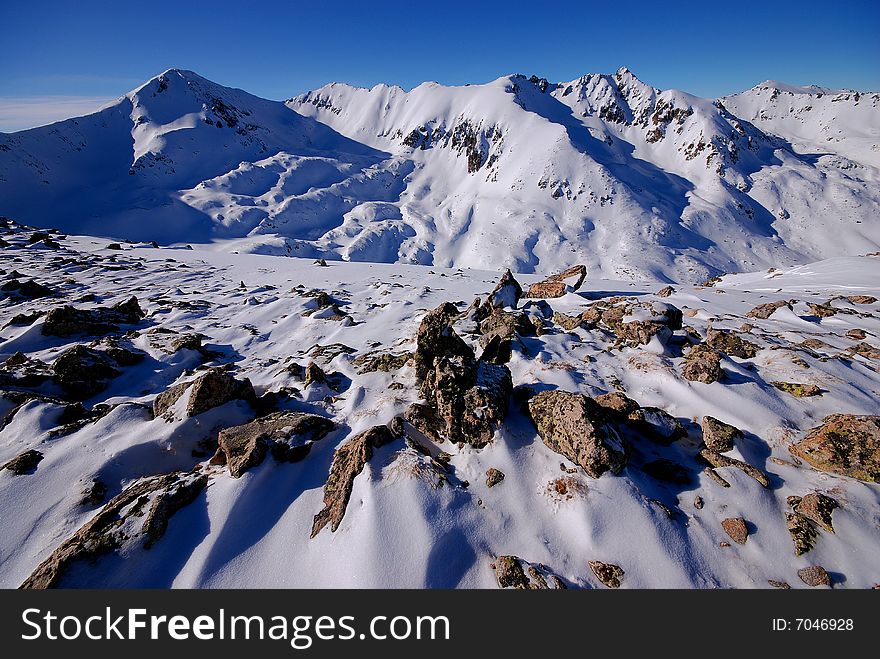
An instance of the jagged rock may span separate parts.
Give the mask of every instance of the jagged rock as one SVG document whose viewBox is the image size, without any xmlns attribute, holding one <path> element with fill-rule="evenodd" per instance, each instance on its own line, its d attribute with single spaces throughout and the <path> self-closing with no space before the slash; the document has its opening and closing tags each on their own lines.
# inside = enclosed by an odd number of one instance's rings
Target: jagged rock
<svg viewBox="0 0 880 659">
<path fill-rule="evenodd" d="M 775 302 L 762 304 L 757 306 L 747 313 L 747 316 L 751 318 L 763 319 L 767 319 L 778 309 L 784 307 L 791 309 L 791 304 L 787 301 L 781 300 Z"/>
<path fill-rule="evenodd" d="M 42 453 L 34 449 L 30 449 L 23 452 L 1 466 L 0 470 L 6 469 L 17 475 L 22 475 L 32 473 L 44 457 Z"/>
<path fill-rule="evenodd" d="M 839 503 L 833 498 L 818 492 L 813 492 L 801 497 L 789 497 L 788 501 L 796 513 L 800 514 L 823 528 L 830 533 L 834 533 L 832 515 L 834 510 L 839 507 Z"/>
<path fill-rule="evenodd" d="M 479 342 L 483 350 L 481 359 L 490 363 L 499 364 L 507 363 L 510 359 L 513 347 L 519 340 L 519 336 L 526 336 L 535 334 L 535 329 L 529 320 L 527 315 L 521 313 L 513 314 L 495 308 L 491 314 L 480 323 L 479 329 L 481 333 Z"/>
<path fill-rule="evenodd" d="M 180 509 L 193 501 L 207 485 L 208 476 L 197 472 L 174 472 L 169 474 L 149 477 L 137 481 L 112 499 L 91 519 L 41 563 L 19 588 L 26 589 L 46 589 L 60 586 L 67 570 L 76 563 L 97 558 L 101 555 L 117 550 L 122 551 L 143 539 L 143 548 L 148 549 L 158 541 L 166 530 L 170 518 Z M 148 505 L 148 513 L 143 514 Z"/>
<path fill-rule="evenodd" d="M 820 318 L 830 317 L 838 313 L 838 310 L 830 306 L 830 304 L 824 304 L 806 303 L 809 309 L 811 314 Z"/>
<path fill-rule="evenodd" d="M 488 301 L 492 308 L 503 308 L 510 307 L 515 308 L 517 304 L 522 296 L 522 289 L 520 285 L 516 280 L 509 269 L 504 274 L 499 282 L 489 296 Z"/>
<path fill-rule="evenodd" d="M 707 448 L 718 453 L 723 453 L 734 449 L 736 441 L 741 441 L 744 437 L 742 432 L 737 428 L 708 415 L 703 417 L 701 425 L 703 436 L 703 441 Z"/>
<path fill-rule="evenodd" d="M 466 442 L 480 448 L 489 442 L 506 414 L 512 387 L 511 375 L 507 367 L 476 360 L 473 350 L 456 334 L 450 324 L 457 314 L 456 306 L 446 303 L 425 315 L 418 330 L 415 366 L 420 395 L 433 410 L 430 414 L 408 414 L 407 418 L 422 431 L 438 441 Z"/>
<path fill-rule="evenodd" d="M 675 293 L 675 289 L 671 286 L 665 286 L 658 291 L 655 295 L 662 298 L 668 297 Z"/>
<path fill-rule="evenodd" d="M 607 409 L 612 410 L 624 418 L 635 419 L 640 407 L 638 403 L 621 392 L 611 392 L 594 397 L 594 399 L 598 404 Z"/>
<path fill-rule="evenodd" d="M 758 345 L 744 339 L 733 331 L 708 329 L 705 344 L 716 351 L 720 351 L 732 356 L 744 359 L 754 358 L 760 348 Z"/>
<path fill-rule="evenodd" d="M 682 424 L 674 417 L 664 410 L 656 407 L 647 406 L 642 408 L 635 414 L 631 415 L 630 425 L 637 431 L 653 441 L 666 446 L 679 439 L 687 436 L 687 432 Z"/>
<path fill-rule="evenodd" d="M 188 333 L 177 336 L 171 340 L 170 345 L 171 354 L 173 354 L 181 350 L 195 350 L 197 351 L 202 349 L 202 340 L 203 338 L 201 334 Z"/>
<path fill-rule="evenodd" d="M 703 343 L 693 347 L 686 357 L 682 369 L 682 375 L 686 380 L 710 384 L 723 378 L 724 374 L 720 364 L 721 354 Z"/>
<path fill-rule="evenodd" d="M 39 386 L 52 376 L 52 371 L 48 364 L 40 360 L 29 357 L 21 352 L 16 352 L 5 361 L 0 372 L 0 385 L 29 388 Z"/>
<path fill-rule="evenodd" d="M 541 438 L 550 449 L 564 456 L 580 466 L 593 478 L 597 478 L 607 471 L 618 474 L 626 464 L 626 455 L 622 439 L 606 410 L 593 399 L 581 394 L 555 390 L 538 392 L 528 403 L 528 412 Z"/>
<path fill-rule="evenodd" d="M 34 299 L 52 296 L 56 294 L 56 290 L 32 280 L 21 281 L 17 279 L 11 279 L 0 286 L 0 291 L 12 294 L 15 296 L 23 298 Z"/>
<path fill-rule="evenodd" d="M 723 529 L 732 540 L 740 545 L 745 544 L 749 535 L 748 529 L 745 520 L 742 518 L 725 518 L 721 523 Z"/>
<path fill-rule="evenodd" d="M 195 416 L 215 407 L 222 405 L 233 400 L 243 400 L 254 406 L 256 405 L 256 396 L 249 379 L 238 380 L 221 368 L 212 368 L 193 381 L 178 384 L 159 394 L 153 404 L 154 416 L 160 416 L 177 403 L 189 388 L 190 392 L 185 413 L 187 417 Z"/>
<path fill-rule="evenodd" d="M 656 336 L 662 342 L 666 342 L 673 332 L 682 328 L 682 311 L 671 304 L 655 301 L 654 302 L 616 303 L 604 308 L 600 304 L 594 305 L 581 314 L 581 320 L 589 325 L 594 324 L 594 319 L 598 313 L 602 324 L 612 331 L 621 343 L 634 347 L 648 344 Z"/>
<path fill-rule="evenodd" d="M 495 572 L 499 587 L 503 588 L 526 589 L 529 587 L 529 581 L 520 563 L 520 560 L 515 556 L 499 556 L 495 562 Z"/>
<path fill-rule="evenodd" d="M 813 429 L 801 440 L 790 447 L 790 452 L 820 470 L 847 476 L 869 482 L 880 482 L 880 416 L 865 415 L 835 414 L 824 418 L 822 425 Z"/>
<path fill-rule="evenodd" d="M 145 315 L 138 302 L 137 297 L 132 297 L 127 300 L 116 304 L 111 307 L 102 307 L 87 310 L 77 309 L 69 305 L 52 309 L 46 314 L 43 324 L 42 335 L 66 337 L 78 334 L 92 335 L 105 334 L 119 330 L 119 325 L 130 325 L 138 323 Z"/>
<path fill-rule="evenodd" d="M 314 384 L 326 383 L 328 382 L 326 373 L 314 362 L 310 362 L 306 368 L 304 374 L 304 386 L 308 386 Z"/>
<path fill-rule="evenodd" d="M 699 456 L 715 468 L 730 467 L 730 466 L 738 468 L 766 488 L 770 486 L 770 481 L 768 476 L 759 469 L 749 464 L 721 454 L 704 447 L 699 453 Z"/>
<path fill-rule="evenodd" d="M 704 505 L 704 501 L 702 497 L 698 496 L 696 496 L 693 503 L 694 507 L 699 510 L 703 509 Z"/>
<path fill-rule="evenodd" d="M 405 437 L 405 418 L 400 415 L 396 415 L 388 422 L 387 426 L 392 434 L 395 438 L 401 438 Z"/>
<path fill-rule="evenodd" d="M 360 433 L 337 449 L 334 454 L 329 475 L 324 487 L 324 507 L 314 518 L 310 537 L 313 538 L 329 523 L 332 532 L 336 531 L 343 518 L 352 490 L 355 477 L 361 472 L 368 461 L 372 458 L 374 450 L 394 440 L 394 436 L 387 426 L 379 425 Z"/>
<path fill-rule="evenodd" d="M 98 505 L 102 503 L 106 497 L 107 491 L 107 487 L 104 482 L 97 478 L 93 478 L 90 483 L 87 489 L 82 492 L 81 505 Z"/>
<path fill-rule="evenodd" d="M 502 482 L 505 478 L 505 474 L 501 471 L 495 468 L 491 468 L 486 471 L 486 485 L 490 488 Z"/>
<path fill-rule="evenodd" d="M 540 282 L 535 283 L 531 285 L 525 297 L 530 298 L 556 298 L 561 297 L 567 293 L 577 291 L 583 283 L 587 273 L 586 265 L 576 265 L 560 273 L 551 276 Z"/>
<path fill-rule="evenodd" d="M 877 302 L 877 298 L 873 296 L 865 295 L 855 295 L 851 296 L 847 296 L 846 298 L 850 303 L 855 304 L 872 304 Z"/>
<path fill-rule="evenodd" d="M 116 405 L 97 404 L 87 411 L 79 401 L 71 404 L 66 405 L 57 421 L 58 427 L 50 431 L 49 436 L 55 438 L 67 435 L 77 431 L 87 425 L 95 422 L 107 415 Z"/>
<path fill-rule="evenodd" d="M 278 412 L 259 418 L 246 424 L 221 430 L 218 437 L 219 451 L 223 453 L 222 463 L 226 464 L 232 477 L 238 478 L 249 469 L 259 465 L 270 449 L 275 460 L 286 462 L 296 462 L 306 457 L 310 451 L 313 442 L 321 439 L 336 427 L 333 421 L 317 415 L 298 412 Z"/>
<path fill-rule="evenodd" d="M 118 363 L 105 353 L 82 345 L 76 345 L 66 350 L 58 356 L 52 367 L 57 380 L 70 398 L 74 400 L 84 400 L 106 389 L 110 381 L 122 374 L 116 367 Z"/>
<path fill-rule="evenodd" d="M 798 575 L 801 580 L 809 586 L 814 587 L 822 585 L 828 586 L 832 585 L 831 577 L 823 567 L 818 565 L 803 568 L 798 571 Z"/>
<path fill-rule="evenodd" d="M 588 562 L 591 569 L 599 581 L 609 588 L 619 588 L 621 584 L 621 580 L 625 574 L 625 571 L 617 565 L 592 560 Z"/>
<path fill-rule="evenodd" d="M 125 345 L 116 337 L 107 336 L 99 341 L 93 342 L 89 347 L 98 349 L 115 361 L 117 365 L 122 367 L 131 366 L 141 363 L 146 357 L 147 353 L 135 347 L 129 342 Z"/>
<path fill-rule="evenodd" d="M 823 392 L 817 385 L 777 381 L 769 383 L 778 389 L 796 397 L 809 397 L 821 395 Z"/>
<path fill-rule="evenodd" d="M 362 374 L 377 371 L 389 372 L 400 369 L 408 363 L 413 357 L 412 353 L 402 353 L 398 354 L 374 352 L 358 356 L 351 363 L 358 368 L 358 372 Z"/>
<path fill-rule="evenodd" d="M 116 251 L 122 250 L 122 247 L 120 243 L 109 243 L 106 247 L 106 249 L 111 250 L 118 250 Z"/>
<path fill-rule="evenodd" d="M 572 331 L 577 328 L 583 326 L 583 320 L 581 316 L 572 316 L 558 311 L 553 313 L 552 319 L 554 323 L 558 325 L 567 331 Z"/>
<path fill-rule="evenodd" d="M 849 347 L 845 352 L 852 355 L 860 355 L 866 358 L 873 359 L 880 359 L 880 348 L 875 347 L 865 342 L 862 342 Z"/>
<path fill-rule="evenodd" d="M 41 311 L 34 311 L 29 313 L 21 313 L 14 315 L 8 323 L 7 326 L 29 326 L 45 315 L 45 312 Z"/>
</svg>

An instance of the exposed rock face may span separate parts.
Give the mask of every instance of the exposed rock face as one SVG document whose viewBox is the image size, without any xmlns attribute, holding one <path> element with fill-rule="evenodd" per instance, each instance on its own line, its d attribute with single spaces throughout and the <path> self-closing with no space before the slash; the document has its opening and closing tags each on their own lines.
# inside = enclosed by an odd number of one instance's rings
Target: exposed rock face
<svg viewBox="0 0 880 659">
<path fill-rule="evenodd" d="M 869 482 L 880 482 L 880 416 L 865 415 L 836 414 L 826 417 L 821 425 L 813 429 L 801 440 L 789 447 L 790 452 L 820 470 L 850 477 Z"/>
<path fill-rule="evenodd" d="M 161 416 L 178 401 L 188 389 L 191 389 L 186 409 L 186 417 L 194 416 L 233 400 L 244 400 L 252 405 L 256 405 L 256 396 L 249 379 L 238 380 L 222 368 L 213 368 L 204 373 L 194 381 L 177 384 L 158 395 L 154 402 L 153 407 L 155 416 Z"/>
<path fill-rule="evenodd" d="M 17 279 L 11 279 L 0 286 L 0 291 L 14 297 L 32 299 L 47 297 L 55 295 L 55 291 L 49 287 L 32 280 L 21 281 Z"/>
<path fill-rule="evenodd" d="M 16 352 L 7 359 L 0 370 L 0 385 L 29 388 L 39 386 L 52 376 L 52 370 L 46 362 L 29 357 L 21 352 Z"/>
<path fill-rule="evenodd" d="M 517 304 L 522 296 L 522 289 L 520 285 L 516 280 L 509 269 L 504 274 L 499 282 L 489 296 L 488 301 L 492 308 L 503 308 L 510 307 L 515 308 Z"/>
<path fill-rule="evenodd" d="M 131 325 L 136 324 L 144 318 L 145 314 L 141 308 L 136 297 L 132 297 L 127 300 L 116 304 L 111 307 L 101 307 L 86 310 L 78 309 L 68 305 L 50 310 L 43 321 L 42 335 L 67 337 L 79 334 L 90 335 L 105 334 L 119 330 L 119 325 Z"/>
<path fill-rule="evenodd" d="M 44 457 L 41 452 L 33 449 L 29 449 L 18 455 L 1 466 L 0 470 L 8 470 L 17 475 L 22 475 L 32 473 Z"/>
<path fill-rule="evenodd" d="M 791 309 L 791 304 L 787 301 L 781 300 L 775 302 L 762 304 L 757 306 L 748 312 L 747 316 L 752 318 L 763 319 L 767 319 L 778 309 L 784 307 Z"/>
<path fill-rule="evenodd" d="M 802 515 L 830 533 L 834 533 L 832 515 L 834 510 L 839 507 L 839 503 L 833 498 L 822 493 L 817 492 L 813 492 L 801 497 L 789 497 L 788 501 L 792 506 L 796 513 Z"/>
<path fill-rule="evenodd" d="M 223 453 L 225 463 L 232 477 L 238 478 L 249 469 L 259 465 L 270 450 L 277 461 L 296 462 L 306 457 L 310 451 L 313 442 L 321 439 L 336 427 L 333 421 L 317 415 L 298 412 L 277 412 L 255 420 L 250 423 L 222 430 L 218 436 L 219 451 Z"/>
<path fill-rule="evenodd" d="M 749 341 L 742 338 L 738 333 L 731 331 L 710 329 L 707 334 L 705 344 L 716 351 L 720 351 L 732 356 L 744 359 L 754 358 L 761 347 Z"/>
<path fill-rule="evenodd" d="M 720 364 L 721 354 L 703 343 L 693 347 L 686 357 L 681 373 L 686 380 L 710 384 L 723 378 L 723 371 Z"/>
<path fill-rule="evenodd" d="M 92 559 L 115 550 L 133 546 L 143 540 L 143 548 L 148 549 L 160 539 L 165 532 L 170 518 L 181 508 L 193 501 L 209 482 L 207 475 L 192 472 L 188 473 L 176 472 L 138 480 L 108 502 L 100 512 L 63 543 L 42 563 L 33 572 L 20 587 L 27 589 L 46 589 L 60 586 L 67 569 L 76 562 Z"/>
<path fill-rule="evenodd" d="M 616 423 L 627 427 L 636 433 L 659 444 L 668 445 L 678 439 L 687 436 L 687 432 L 679 421 L 662 409 L 649 406 L 642 408 L 637 402 L 620 392 L 611 392 L 597 396 L 594 400 L 607 411 L 611 419 Z"/>
<path fill-rule="evenodd" d="M 517 557 L 502 555 L 497 558 L 495 562 L 495 566 L 496 577 L 499 587 L 503 588 L 526 589 L 529 587 L 529 581 Z"/>
<path fill-rule="evenodd" d="M 619 588 L 621 584 L 621 580 L 625 573 L 622 568 L 614 564 L 590 560 L 589 566 L 599 581 L 609 588 Z"/>
<path fill-rule="evenodd" d="M 519 340 L 519 336 L 527 336 L 535 334 L 535 328 L 525 314 L 519 313 L 514 314 L 494 309 L 491 314 L 481 322 L 479 328 L 481 334 L 479 342 L 483 350 L 481 360 L 497 364 L 507 363 L 510 359 L 513 347 Z"/>
<path fill-rule="evenodd" d="M 56 379 L 71 399 L 78 400 L 85 400 L 107 388 L 109 381 L 122 374 L 116 367 L 119 364 L 106 353 L 80 345 L 76 345 L 64 351 L 56 360 L 53 365 L 53 369 Z"/>
<path fill-rule="evenodd" d="M 828 304 L 823 304 L 807 303 L 811 314 L 820 318 L 831 317 L 839 312 Z"/>
<path fill-rule="evenodd" d="M 529 401 L 528 410 L 540 436 L 548 447 L 579 465 L 593 478 L 597 478 L 607 471 L 618 474 L 626 464 L 626 456 L 622 439 L 605 409 L 594 400 L 581 394 L 555 390 L 540 392 Z"/>
<path fill-rule="evenodd" d="M 675 289 L 671 286 L 666 286 L 657 291 L 655 295 L 662 298 L 668 297 L 675 293 Z"/>
<path fill-rule="evenodd" d="M 464 442 L 479 447 L 489 442 L 506 414 L 512 387 L 511 375 L 506 366 L 492 364 L 476 359 L 472 349 L 457 335 L 450 324 L 457 313 L 455 306 L 447 303 L 426 314 L 418 330 L 415 363 L 419 392 L 431 410 L 429 414 L 420 414 L 418 408 L 406 416 L 420 430 L 438 441 Z"/>
<path fill-rule="evenodd" d="M 816 565 L 803 568 L 798 571 L 798 576 L 803 582 L 809 586 L 814 587 L 822 585 L 827 586 L 831 586 L 832 582 L 830 576 L 822 566 Z"/>
<path fill-rule="evenodd" d="M 733 541 L 741 545 L 746 543 L 749 534 L 745 520 L 742 518 L 728 518 L 721 521 L 722 528 Z"/>
<path fill-rule="evenodd" d="M 817 386 L 818 385 L 777 381 L 770 382 L 771 384 L 778 389 L 796 397 L 809 397 L 821 395 L 823 391 Z"/>
<path fill-rule="evenodd" d="M 352 364 L 357 367 L 360 374 L 378 371 L 389 372 L 400 369 L 408 363 L 413 357 L 412 353 L 401 353 L 399 354 L 374 352 L 361 355 L 353 360 Z"/>
<path fill-rule="evenodd" d="M 577 291 L 582 285 L 587 273 L 586 265 L 576 265 L 560 273 L 553 275 L 542 281 L 531 285 L 525 297 L 530 298 L 556 298 L 561 297 L 567 293 Z"/>
<path fill-rule="evenodd" d="M 396 438 L 386 425 L 378 425 L 360 433 L 337 449 L 334 454 L 329 475 L 324 487 L 324 508 L 315 516 L 310 537 L 314 538 L 326 525 L 330 524 L 331 531 L 335 532 L 342 520 L 352 491 L 355 477 L 361 472 L 368 461 L 372 458 L 374 449 L 389 443 Z"/>
<path fill-rule="evenodd" d="M 736 467 L 751 477 L 759 483 L 765 488 L 770 486 L 770 481 L 767 475 L 759 469 L 749 464 L 721 454 L 706 448 L 700 451 L 699 456 L 713 467 L 717 468 L 730 467 Z"/>
<path fill-rule="evenodd" d="M 850 303 L 855 304 L 872 304 L 877 302 L 877 298 L 873 296 L 867 295 L 855 295 L 851 296 L 847 296 L 846 298 Z"/>
<path fill-rule="evenodd" d="M 653 302 L 612 302 L 612 299 L 595 304 L 581 314 L 581 318 L 589 327 L 599 322 L 616 335 L 620 343 L 634 347 L 648 344 L 656 335 L 660 341 L 665 343 L 674 331 L 682 328 L 682 311 L 673 305 L 657 301 Z"/>
<path fill-rule="evenodd" d="M 505 474 L 501 471 L 495 468 L 491 468 L 486 471 L 486 483 L 487 487 L 491 488 L 500 483 L 504 480 Z"/>
<path fill-rule="evenodd" d="M 722 453 L 732 450 L 735 446 L 735 441 L 741 441 L 743 438 L 743 433 L 737 428 L 708 415 L 703 417 L 701 425 L 704 443 L 708 449 L 715 452 Z"/>
</svg>

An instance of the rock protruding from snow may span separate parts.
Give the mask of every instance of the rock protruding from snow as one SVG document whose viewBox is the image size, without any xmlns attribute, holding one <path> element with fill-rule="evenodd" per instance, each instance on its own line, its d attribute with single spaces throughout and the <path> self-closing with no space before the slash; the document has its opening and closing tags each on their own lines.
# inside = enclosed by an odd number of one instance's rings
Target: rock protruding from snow
<svg viewBox="0 0 880 659">
<path fill-rule="evenodd" d="M 557 390 L 538 392 L 528 403 L 528 411 L 540 437 L 549 448 L 567 458 L 584 469 L 589 476 L 597 479 L 606 472 L 619 473 L 626 464 L 626 455 L 622 439 L 606 410 L 593 399 L 581 394 Z"/>
<path fill-rule="evenodd" d="M 621 587 L 621 581 L 626 572 L 619 566 L 614 564 L 601 562 L 602 561 L 591 560 L 588 565 L 596 577 L 602 584 L 609 588 L 615 589 Z"/>
<path fill-rule="evenodd" d="M 38 464 L 42 461 L 44 456 L 40 451 L 33 449 L 28 449 L 10 460 L 1 466 L 0 470 L 8 470 L 17 475 L 31 474 L 36 468 Z"/>
<path fill-rule="evenodd" d="M 757 306 L 747 313 L 747 316 L 751 318 L 762 319 L 767 319 L 778 309 L 784 307 L 791 309 L 791 304 L 787 301 L 781 300 L 775 302 L 762 304 Z"/>
<path fill-rule="evenodd" d="M 524 297 L 541 299 L 561 297 L 567 293 L 577 291 L 583 283 L 587 273 L 587 268 L 583 265 L 577 265 L 567 269 L 560 273 L 552 275 L 541 282 L 537 282 L 531 285 L 527 293 Z"/>
<path fill-rule="evenodd" d="M 299 412 L 276 412 L 243 425 L 225 429 L 218 434 L 219 450 L 232 478 L 238 478 L 248 470 L 259 465 L 270 450 L 275 460 L 286 462 L 296 462 L 305 458 L 310 451 L 313 442 L 321 439 L 337 426 L 334 422 L 318 415 Z"/>
<path fill-rule="evenodd" d="M 763 471 L 747 463 L 721 454 L 704 447 L 700 452 L 699 456 L 714 468 L 732 467 L 736 467 L 755 480 L 765 488 L 770 487 L 770 479 Z M 727 483 L 724 487 L 730 487 Z"/>
<path fill-rule="evenodd" d="M 233 400 L 244 400 L 252 405 L 256 405 L 256 395 L 249 379 L 238 380 L 225 370 L 218 367 L 209 370 L 194 381 L 177 384 L 158 395 L 154 402 L 153 407 L 155 416 L 161 416 L 178 402 L 189 389 L 189 397 L 185 411 L 187 417 L 195 416 L 215 407 L 222 405 Z"/>
<path fill-rule="evenodd" d="M 121 371 L 117 368 L 118 363 L 104 352 L 80 345 L 76 345 L 66 350 L 58 357 L 53 365 L 53 369 L 56 378 L 66 392 L 68 396 L 75 400 L 84 400 L 106 389 L 111 380 L 121 375 Z"/>
<path fill-rule="evenodd" d="M 720 351 L 732 356 L 744 359 L 754 358 L 761 347 L 743 338 L 737 333 L 732 331 L 724 330 L 709 329 L 707 333 L 705 344 L 716 351 Z"/>
<path fill-rule="evenodd" d="M 515 308 L 523 294 L 521 286 L 514 277 L 509 268 L 504 274 L 488 298 L 488 302 L 492 308 L 500 309 L 507 308 Z"/>
<path fill-rule="evenodd" d="M 725 518 L 721 523 L 723 529 L 728 536 L 735 542 L 741 545 L 745 544 L 748 538 L 749 534 L 748 528 L 746 522 L 743 518 Z"/>
<path fill-rule="evenodd" d="M 513 555 L 499 555 L 493 565 L 498 586 L 503 589 L 532 590 L 559 589 L 566 589 L 565 585 L 559 577 L 548 570 L 544 565 L 531 563 Z"/>
<path fill-rule="evenodd" d="M 790 452 L 819 470 L 846 476 L 869 482 L 880 482 L 880 416 L 868 415 L 834 414 L 825 418 L 820 426 L 814 428 L 801 440 L 790 447 Z"/>
<path fill-rule="evenodd" d="M 110 307 L 100 307 L 93 309 L 78 309 L 70 305 L 55 308 L 50 310 L 43 321 L 42 334 L 46 336 L 67 337 L 77 335 L 100 335 L 118 331 L 120 325 L 133 325 L 139 323 L 146 315 L 140 306 L 136 297 L 132 297 L 127 300 L 116 304 Z"/>
<path fill-rule="evenodd" d="M 743 433 L 737 428 L 708 415 L 703 417 L 701 425 L 703 436 L 703 441 L 707 448 L 718 453 L 724 453 L 733 450 L 735 446 L 735 441 L 741 441 L 743 438 Z"/>
<path fill-rule="evenodd" d="M 314 538 L 328 523 L 332 532 L 336 531 L 344 516 L 356 476 L 360 474 L 367 462 L 372 458 L 374 450 L 393 441 L 396 435 L 385 425 L 377 425 L 355 436 L 336 450 L 333 457 L 329 475 L 324 487 L 324 507 L 314 518 L 310 537 Z"/>
<path fill-rule="evenodd" d="M 813 587 L 824 585 L 829 587 L 833 584 L 831 578 L 827 571 L 820 565 L 806 567 L 798 570 L 798 576 L 806 585 Z"/>
<path fill-rule="evenodd" d="M 682 311 L 673 305 L 659 301 L 649 302 L 637 302 L 630 298 L 610 298 L 593 304 L 580 314 L 579 323 L 583 323 L 588 327 L 602 326 L 614 333 L 618 339 L 618 344 L 634 347 L 649 344 L 655 336 L 664 344 L 671 337 L 673 332 L 682 328 Z"/>
<path fill-rule="evenodd" d="M 682 375 L 686 380 L 710 384 L 723 378 L 724 374 L 720 364 L 722 355 L 705 344 L 698 344 L 692 348 L 686 357 L 682 370 Z"/>
</svg>

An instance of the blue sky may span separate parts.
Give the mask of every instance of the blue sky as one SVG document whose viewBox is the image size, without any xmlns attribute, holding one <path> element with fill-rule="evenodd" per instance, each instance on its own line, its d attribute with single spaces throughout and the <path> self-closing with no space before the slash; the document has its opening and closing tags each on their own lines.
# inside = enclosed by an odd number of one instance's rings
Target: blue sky
<svg viewBox="0 0 880 659">
<path fill-rule="evenodd" d="M 648 84 L 713 97 L 745 89 L 766 79 L 868 90 L 880 90 L 880 2 L 844 1 L 684 2 L 677 0 L 577 2 L 379 2 L 284 1 L 130 2 L 2 2 L 3 45 L 0 54 L 0 130 L 11 130 L 85 111 L 125 92 L 169 67 L 192 69 L 210 79 L 269 98 L 282 99 L 336 80 L 367 86 L 383 81 L 409 88 L 427 79 L 447 84 L 488 81 L 506 73 L 538 74 L 554 81 L 570 80 L 588 72 L 612 72 L 624 64 Z"/>
</svg>

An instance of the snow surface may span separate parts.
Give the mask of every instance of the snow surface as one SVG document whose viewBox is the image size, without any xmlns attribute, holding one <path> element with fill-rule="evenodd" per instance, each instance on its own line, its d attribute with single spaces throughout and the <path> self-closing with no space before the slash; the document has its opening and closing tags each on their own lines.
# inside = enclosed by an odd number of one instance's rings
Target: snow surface
<svg viewBox="0 0 880 659">
<path fill-rule="evenodd" d="M 98 509 L 78 503 L 83 489 L 95 475 L 107 482 L 110 497 L 138 476 L 201 465 L 212 476 L 207 490 L 172 518 L 167 532 L 153 548 L 82 565 L 70 573 L 63 585 L 139 587 L 495 587 L 490 563 L 501 553 L 546 565 L 571 587 L 601 587 L 586 565 L 590 559 L 616 563 L 626 571 L 622 587 L 767 587 L 768 578 L 803 587 L 796 570 L 819 562 L 845 587 L 870 587 L 880 576 L 879 487 L 794 465 L 786 447 L 829 413 L 877 413 L 880 382 L 876 360 L 857 355 L 843 361 L 832 357 L 853 344 L 844 332 L 859 326 L 875 346 L 880 342 L 880 307 L 836 300 L 833 305 L 854 311 L 819 320 L 810 316 L 805 304 L 839 295 L 880 294 L 879 257 L 843 257 L 781 270 L 724 277 L 715 287 L 681 286 L 664 301 L 685 310 L 685 324 L 704 335 L 708 327 L 737 329 L 755 304 L 797 297 L 793 310 L 780 309 L 767 320 L 747 319 L 756 326 L 749 338 L 768 348 L 752 360 L 724 359 L 727 381 L 701 385 L 681 379 L 679 355 L 638 349 L 608 350 L 609 340 L 601 331 L 557 331 L 524 340 L 510 363 L 514 384 L 534 384 L 594 395 L 619 387 L 644 406 L 660 406 L 685 424 L 691 436 L 668 447 L 645 445 L 621 475 L 590 479 L 583 472 L 563 473 L 574 465 L 546 447 L 515 404 L 493 442 L 481 450 L 447 444 L 427 448 L 451 453 L 451 481 L 443 485 L 417 467 L 420 457 L 399 440 L 380 449 L 357 478 L 341 527 L 308 539 L 334 449 L 360 430 L 389 420 L 418 398 L 413 368 L 359 375 L 351 360 L 367 351 L 411 351 L 422 314 L 447 300 L 464 305 L 492 291 L 502 272 L 394 264 L 332 262 L 321 268 L 308 259 L 125 245 L 123 251 L 108 250 L 106 239 L 70 236 L 58 253 L 24 245 L 21 237 L 0 253 L 0 264 L 64 289 L 64 297 L 17 305 L 1 302 L 4 315 L 57 305 L 91 291 L 103 305 L 137 295 L 148 314 L 144 326 L 203 333 L 217 363 L 234 363 L 236 376 L 250 378 L 259 392 L 284 386 L 299 387 L 302 396 L 289 406 L 330 416 L 341 425 L 298 464 L 277 464 L 270 458 L 238 480 L 191 453 L 197 441 L 246 418 L 246 405 L 235 402 L 185 420 L 152 419 L 142 407 L 199 363 L 193 350 L 167 355 L 152 347 L 145 331 L 133 341 L 150 356 L 112 382 L 111 388 L 85 403 L 120 403 L 105 418 L 66 437 L 50 439 L 60 407 L 29 402 L 0 433 L 0 463 L 33 446 L 46 456 L 32 475 L 0 474 L 0 587 L 14 587 Z M 724 489 L 700 474 L 692 459 L 700 443 L 699 419 L 706 413 L 742 428 L 747 437 L 733 454 L 770 473 L 768 490 L 735 468 L 720 469 L 732 487 Z M 797 558 L 785 526 L 786 497 L 815 490 L 831 493 L 843 506 L 834 512 L 835 534 L 821 533 L 812 552 Z M 574 314 L 596 299 L 623 294 L 650 301 L 661 283 L 607 280 L 590 276 L 582 290 L 550 302 L 554 310 Z M 338 393 L 316 384 L 305 388 L 284 369 L 289 358 L 306 365 L 312 346 L 344 343 L 357 351 L 318 362 L 327 370 L 341 372 L 346 383 Z M 29 327 L 5 327 L 0 334 L 0 361 L 19 350 L 49 362 L 72 340 L 41 336 L 39 319 Z M 349 324 L 302 315 L 312 301 L 291 289 L 300 285 L 332 292 L 355 322 Z M 655 481 L 639 469 L 639 463 L 661 455 L 690 466 L 693 484 L 677 487 Z M 720 519 L 739 516 L 748 520 L 753 531 L 746 544 L 724 547 Z M 797 399 L 768 385 L 774 380 L 817 382 L 826 392 L 820 397 Z M 485 471 L 500 468 L 507 478 L 490 490 L 485 484 Z M 827 349 L 803 351 L 796 344 L 809 337 L 822 338 Z M 560 495 L 552 482 L 569 477 L 568 495 Z M 84 255 L 100 258 L 88 267 L 79 265 Z M 73 258 L 60 266 L 47 255 Z M 517 274 L 523 286 L 539 277 Z M 696 495 L 706 502 L 701 510 L 692 505 Z M 676 512 L 672 520 L 654 500 Z"/>
</svg>

